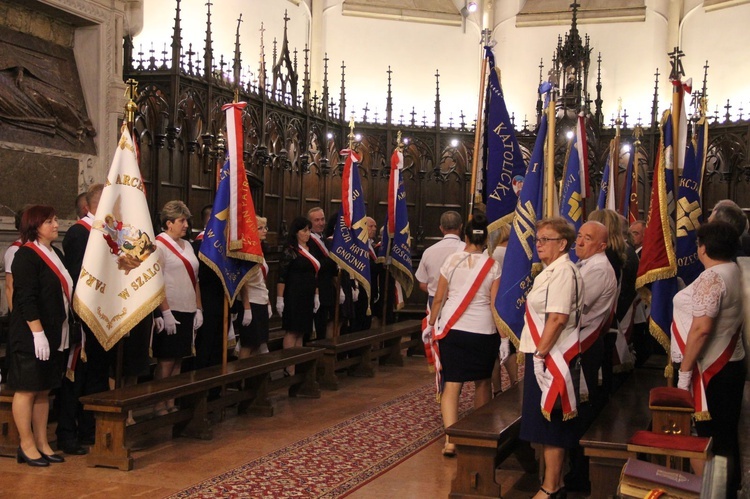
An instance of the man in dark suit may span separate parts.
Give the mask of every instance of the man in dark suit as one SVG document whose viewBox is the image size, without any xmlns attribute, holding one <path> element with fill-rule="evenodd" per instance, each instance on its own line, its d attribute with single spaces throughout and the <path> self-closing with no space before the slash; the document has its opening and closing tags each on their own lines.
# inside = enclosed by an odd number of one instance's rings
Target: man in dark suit
<svg viewBox="0 0 750 499">
<path fill-rule="evenodd" d="M 336 279 L 338 272 L 338 265 L 328 256 L 329 250 L 323 235 L 326 227 L 326 218 L 322 208 L 318 207 L 309 210 L 307 216 L 312 225 L 309 246 L 311 254 L 320 262 L 321 267 L 317 274 L 320 305 L 314 317 L 316 339 L 323 339 L 328 335 L 327 328 L 332 319 L 335 310 L 336 290 Z"/>
</svg>

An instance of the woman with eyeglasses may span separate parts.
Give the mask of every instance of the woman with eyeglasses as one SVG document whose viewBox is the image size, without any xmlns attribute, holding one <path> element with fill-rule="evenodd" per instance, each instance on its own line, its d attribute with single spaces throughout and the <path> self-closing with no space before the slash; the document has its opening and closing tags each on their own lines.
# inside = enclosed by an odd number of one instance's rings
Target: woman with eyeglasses
<svg viewBox="0 0 750 499">
<path fill-rule="evenodd" d="M 239 359 L 248 358 L 253 354 L 267 352 L 267 344 L 269 336 L 269 319 L 272 313 L 267 286 L 268 265 L 264 259 L 262 264 L 257 265 L 251 276 L 242 289 L 242 298 L 243 310 L 242 317 L 235 322 L 235 327 L 239 332 L 240 344 Z M 268 231 L 267 218 L 256 216 L 259 239 L 264 247 Z"/>
<path fill-rule="evenodd" d="M 432 347 L 436 341 L 442 379 L 441 410 L 444 427 L 448 428 L 458 420 L 459 398 L 464 382 L 474 381 L 475 388 L 474 408 L 478 408 L 490 401 L 492 397 L 491 376 L 501 341 L 492 314 L 492 309 L 499 284 L 500 266 L 493 258 L 484 253 L 488 232 L 486 215 L 478 213 L 465 225 L 464 234 L 465 248 L 447 257 L 440 270 L 440 275 L 427 326 L 423 332 L 423 341 Z M 455 455 L 455 445 L 450 443 L 447 436 L 442 455 L 450 457 Z"/>
<path fill-rule="evenodd" d="M 574 228 L 561 217 L 542 219 L 536 226 L 536 250 L 544 268 L 534 281 L 533 287 L 527 296 L 525 320 L 518 351 L 526 355 L 522 416 L 520 439 L 541 445 L 545 467 L 544 480 L 534 499 L 562 498 L 566 495 L 562 479 L 562 472 L 566 449 L 574 447 L 578 441 L 575 421 L 580 371 L 576 364 L 579 352 L 578 331 L 578 318 L 583 302 L 583 281 L 577 267 L 570 261 L 569 250 L 576 237 Z"/>
</svg>

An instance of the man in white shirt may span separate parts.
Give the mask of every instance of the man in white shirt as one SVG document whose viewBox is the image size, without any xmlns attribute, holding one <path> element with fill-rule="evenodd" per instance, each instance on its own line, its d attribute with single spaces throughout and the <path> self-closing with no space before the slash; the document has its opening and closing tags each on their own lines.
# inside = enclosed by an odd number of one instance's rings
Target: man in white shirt
<svg viewBox="0 0 750 499">
<path fill-rule="evenodd" d="M 428 293 L 428 302 L 430 307 L 436 291 L 442 265 L 446 258 L 452 254 L 463 249 L 465 245 L 461 238 L 462 222 L 460 214 L 454 211 L 447 211 L 442 214 L 440 220 L 440 230 L 443 235 L 442 239 L 425 250 L 423 254 L 415 276 L 419 282 L 420 289 Z"/>
</svg>

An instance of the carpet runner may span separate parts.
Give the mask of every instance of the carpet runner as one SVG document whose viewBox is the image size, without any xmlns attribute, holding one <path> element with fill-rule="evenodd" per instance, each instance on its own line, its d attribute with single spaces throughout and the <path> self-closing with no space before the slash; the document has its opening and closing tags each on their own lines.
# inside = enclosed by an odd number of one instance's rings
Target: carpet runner
<svg viewBox="0 0 750 499">
<path fill-rule="evenodd" d="M 413 391 L 276 451 L 190 487 L 169 497 L 174 498 L 227 498 L 242 497 L 265 498 L 332 498 L 341 497 L 370 481 L 444 435 L 439 405 L 435 401 L 434 384 L 430 383 Z M 459 411 L 462 417 L 471 409 L 473 401 L 473 383 L 466 383 L 461 398 Z"/>
</svg>

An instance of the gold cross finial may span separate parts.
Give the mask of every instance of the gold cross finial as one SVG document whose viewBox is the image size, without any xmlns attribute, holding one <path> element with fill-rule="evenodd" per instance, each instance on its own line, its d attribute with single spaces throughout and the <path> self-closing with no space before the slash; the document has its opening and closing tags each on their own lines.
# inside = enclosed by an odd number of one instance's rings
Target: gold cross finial
<svg viewBox="0 0 750 499">
<path fill-rule="evenodd" d="M 350 119 L 349 125 L 350 131 L 348 135 L 349 141 L 349 149 L 351 150 L 353 147 L 353 142 L 355 137 L 354 133 L 354 129 L 355 125 L 353 114 Z"/>
</svg>

